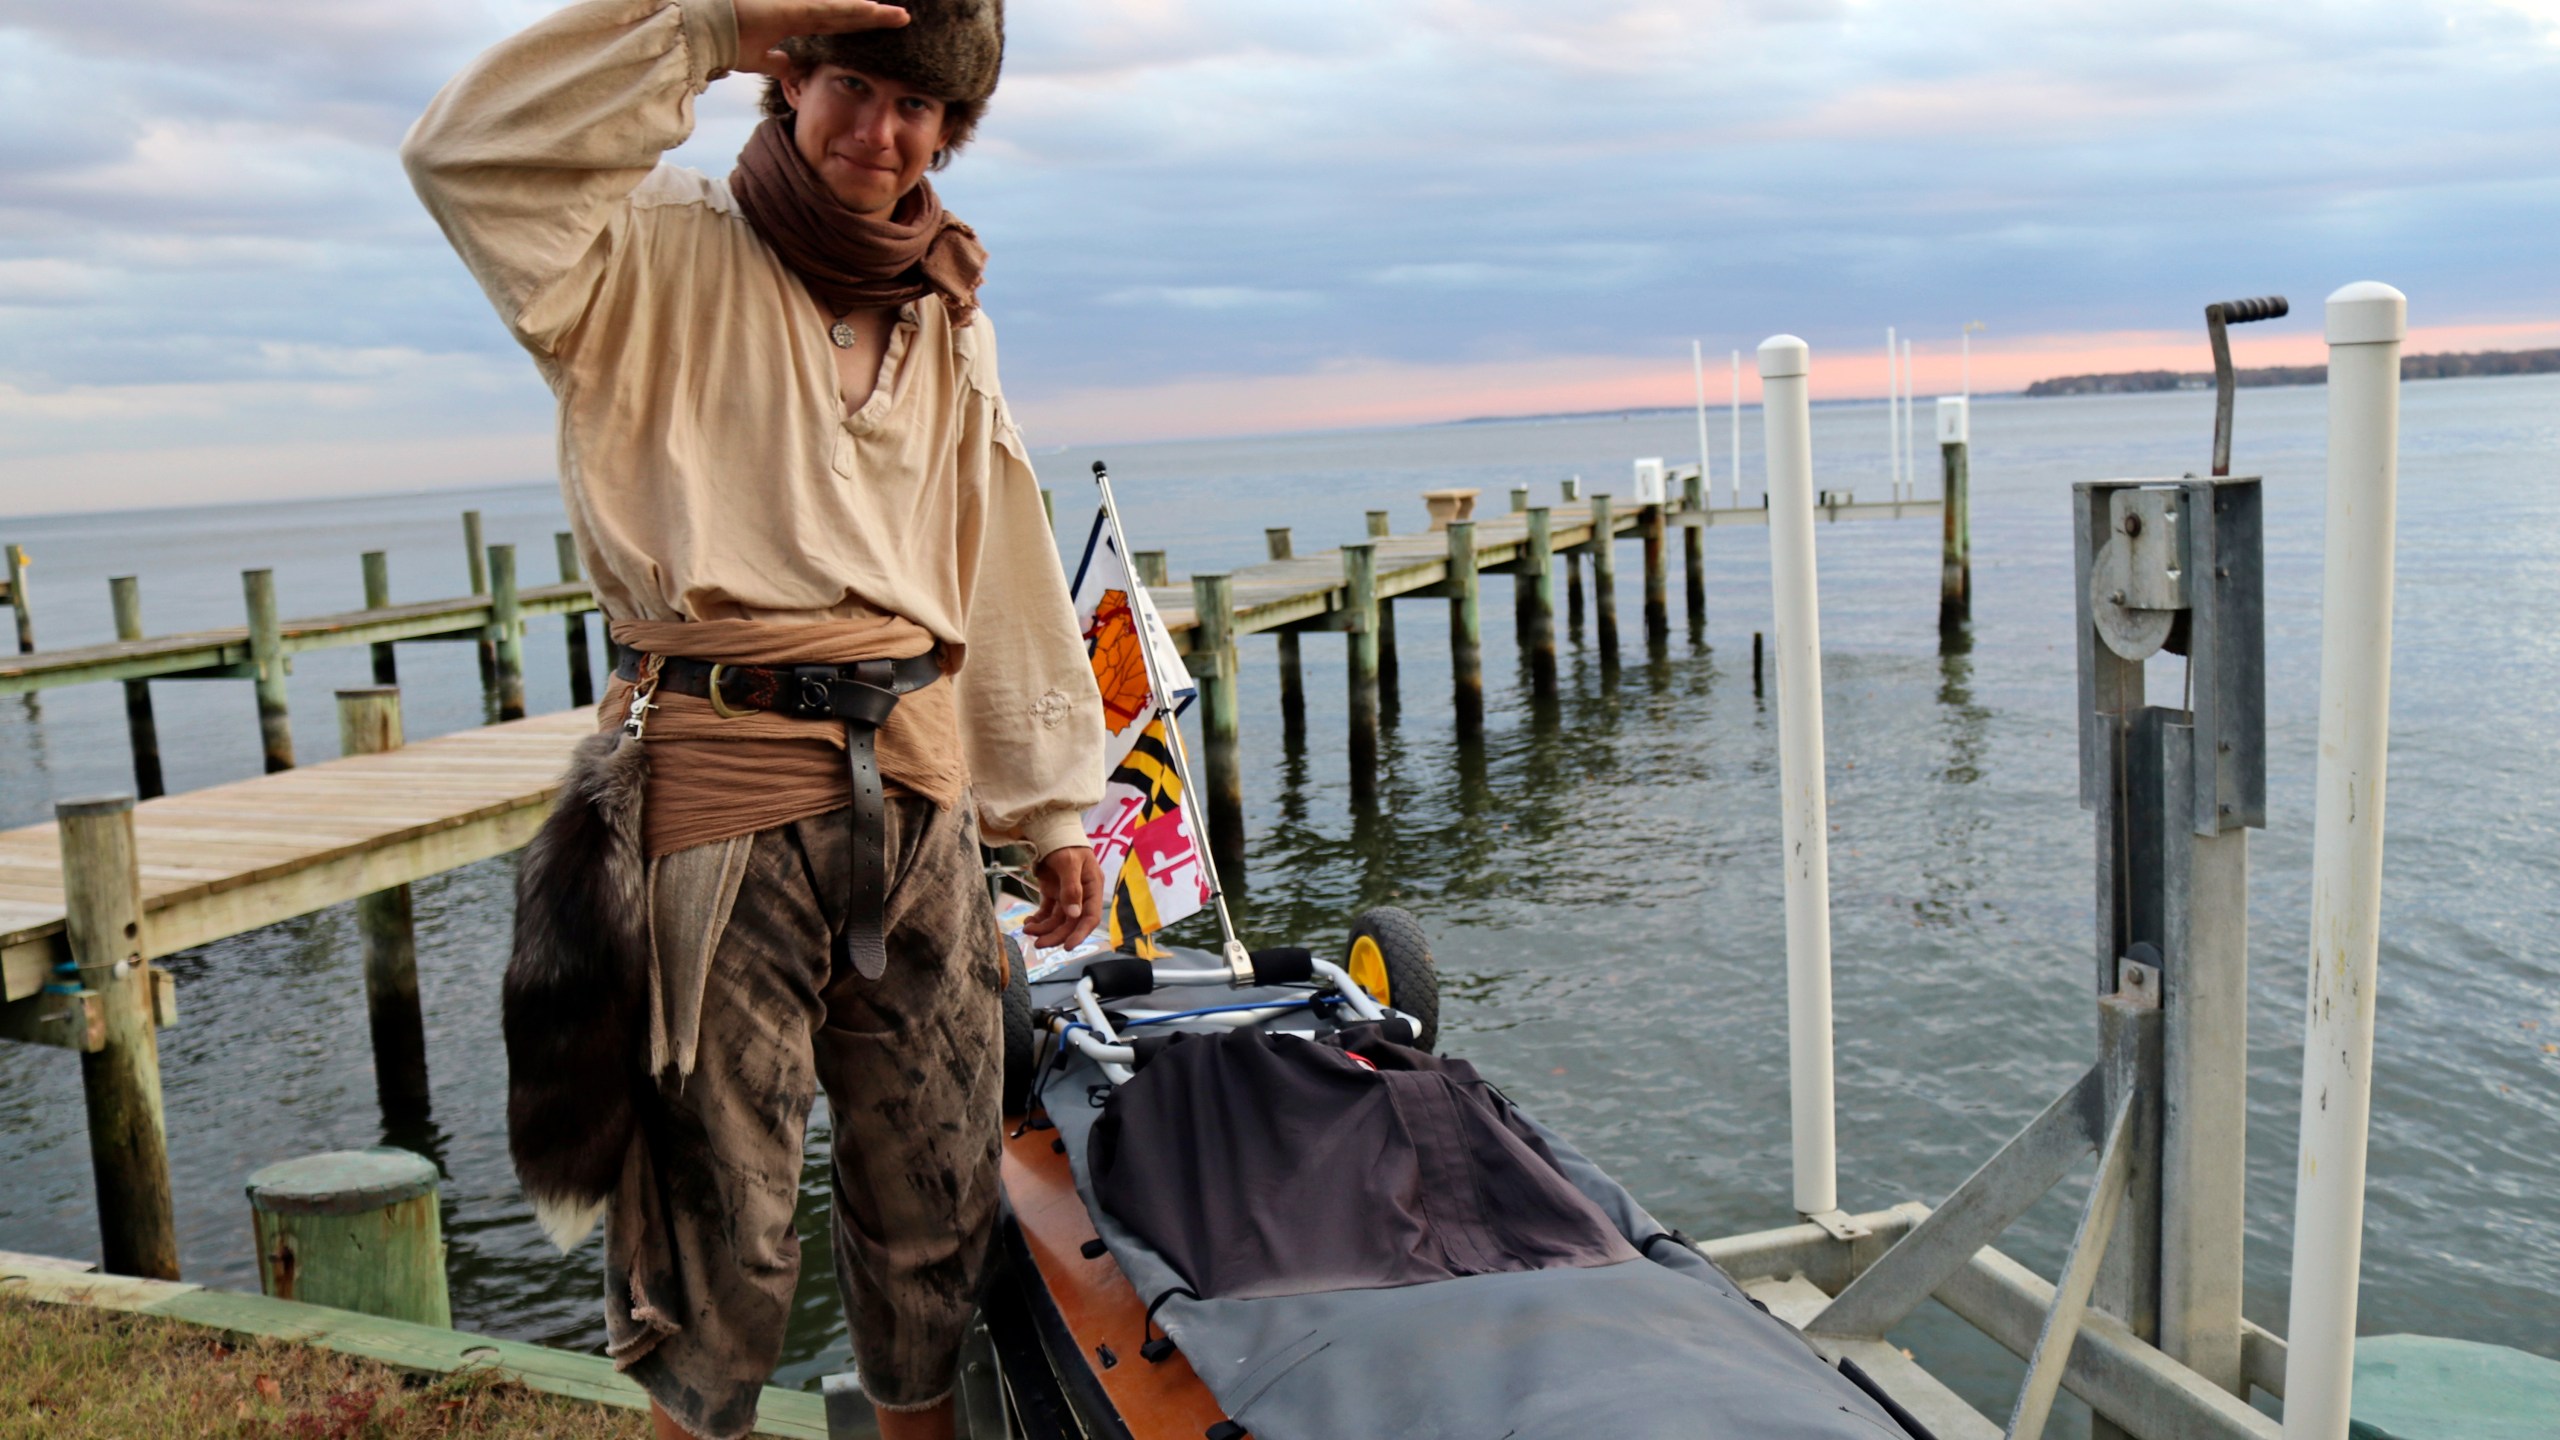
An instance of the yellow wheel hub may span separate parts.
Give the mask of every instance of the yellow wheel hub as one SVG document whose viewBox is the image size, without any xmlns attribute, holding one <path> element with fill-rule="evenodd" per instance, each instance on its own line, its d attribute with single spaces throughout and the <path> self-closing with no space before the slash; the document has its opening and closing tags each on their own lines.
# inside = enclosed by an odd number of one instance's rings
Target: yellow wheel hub
<svg viewBox="0 0 2560 1440">
<path fill-rule="evenodd" d="M 1382 1005 L 1392 1005 L 1388 972 L 1380 947 L 1372 936 L 1362 935 L 1353 940 L 1345 969 L 1352 979 L 1375 1000 Z"/>
</svg>

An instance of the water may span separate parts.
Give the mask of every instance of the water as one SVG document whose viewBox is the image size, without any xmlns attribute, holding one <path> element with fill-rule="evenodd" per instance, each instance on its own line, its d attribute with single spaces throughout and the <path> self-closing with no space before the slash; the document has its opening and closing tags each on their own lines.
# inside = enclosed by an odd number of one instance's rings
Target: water
<svg viewBox="0 0 2560 1440">
<path fill-rule="evenodd" d="M 1633 547 L 1621 557 L 1622 668 L 1567 635 L 1558 705 L 1532 706 L 1507 624 L 1507 582 L 1488 582 L 1486 740 L 1460 748 L 1449 719 L 1443 606 L 1399 607 L 1402 677 L 1377 810 L 1352 812 L 1334 642 L 1308 638 L 1309 744 L 1282 746 L 1270 638 L 1241 647 L 1250 866 L 1242 918 L 1256 940 L 1333 943 L 1363 905 L 1404 904 L 1434 933 L 1447 993 L 1446 1041 L 1614 1170 L 1665 1219 L 1701 1236 L 1788 1221 L 1775 713 L 1749 682 L 1750 634 L 1768 629 L 1765 531 L 1709 534 L 1710 626 L 1669 646 L 1646 653 Z M 1822 527 L 1842 1196 L 1853 1209 L 1942 1196 L 2093 1058 L 2089 818 L 2077 808 L 2067 486 L 2076 479 L 2173 474 L 2201 463 L 2210 400 L 2174 395 L 1978 402 L 1974 425 L 1976 627 L 1969 654 L 1938 652 L 1933 522 Z M 2560 641 L 2560 376 L 2406 386 L 2393 759 L 2362 1326 L 2477 1338 L 2560 1357 L 2560 837 Z M 500 860 L 422 882 L 416 907 L 435 1090 L 432 1126 L 386 1133 L 374 1109 L 351 913 L 341 909 L 174 957 L 186 1022 L 162 1037 L 182 1250 L 189 1279 L 254 1288 L 244 1176 L 274 1158 L 390 1139 L 443 1164 L 458 1324 L 573 1347 L 599 1344 L 595 1247 L 562 1260 L 530 1225 L 505 1164 L 495 981 L 505 953 L 509 864 Z M 2266 474 L 2270 826 L 2253 839 L 2249 1315 L 2281 1331 L 2286 1294 L 2315 724 L 2323 391 L 2245 393 L 2236 463 Z M 1110 449 L 1136 545 L 1169 549 L 1177 574 L 1259 559 L 1264 525 L 1293 524 L 1302 553 L 1363 534 L 1362 509 L 1389 506 L 1410 529 L 1425 487 L 1478 484 L 1494 510 L 1511 484 L 1572 475 L 1624 495 L 1631 456 L 1688 456 L 1693 424 L 1673 415 Z M 397 596 L 456 594 L 465 582 L 455 512 L 474 504 L 539 574 L 560 509 L 544 487 L 492 492 L 18 521 L 5 528 L 35 552 L 40 631 L 50 645 L 109 637 L 104 576 L 138 572 L 154 631 L 236 621 L 239 568 L 272 564 L 289 613 L 355 606 L 360 549 L 389 548 Z M 60 1051 L 0 1046 L 0 1248 L 95 1255 L 77 1065 Z M 0 702 L 0 825 L 43 819 L 53 798 L 129 786 L 118 693 L 109 685 Z M 246 685 L 158 686 L 170 785 L 188 789 L 255 773 L 258 733 Z M 804 1191 L 805 1276 L 781 1380 L 800 1385 L 843 1362 L 812 1167 Z M 400 656 L 413 736 L 484 719 L 469 646 L 413 645 Z M 2004 1414 L 2017 1364 L 1933 1307 L 1899 1337 L 1985 1408 Z M 1820 484 L 1884 494 L 1883 411 L 1870 405 L 1816 411 Z M 332 753 L 329 691 L 368 680 L 361 651 L 301 656 L 291 691 L 304 760 Z M 2086 1182 L 2070 1180 L 2011 1235 L 2007 1248 L 2051 1272 Z M 1065 534 L 1082 538 L 1087 451 L 1042 454 Z M 527 647 L 536 706 L 566 702 L 557 621 L 537 622 Z M 1746 468 L 1757 473 L 1757 415 L 1745 412 Z"/>
</svg>

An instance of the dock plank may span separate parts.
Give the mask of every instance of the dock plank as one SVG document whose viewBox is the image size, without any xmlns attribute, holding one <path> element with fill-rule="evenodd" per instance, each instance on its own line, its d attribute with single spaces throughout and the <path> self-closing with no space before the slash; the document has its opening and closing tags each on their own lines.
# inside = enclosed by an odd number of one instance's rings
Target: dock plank
<svg viewBox="0 0 2560 1440">
<path fill-rule="evenodd" d="M 143 891 L 146 954 L 162 956 L 519 848 L 546 815 L 573 746 L 595 730 L 593 713 L 582 708 L 441 737 L 380 754 L 344 759 L 140 803 L 135 810 L 136 850 Z M 53 960 L 63 955 L 58 837 L 51 822 L 0 833 L 0 999 L 33 994 Z"/>
</svg>

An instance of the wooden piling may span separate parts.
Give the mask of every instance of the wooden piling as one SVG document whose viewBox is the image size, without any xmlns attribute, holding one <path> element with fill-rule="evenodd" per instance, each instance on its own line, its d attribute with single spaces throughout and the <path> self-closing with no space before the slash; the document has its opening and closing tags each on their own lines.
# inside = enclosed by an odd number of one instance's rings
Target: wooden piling
<svg viewBox="0 0 2560 1440">
<path fill-rule="evenodd" d="M 1349 766 L 1351 794 L 1355 804 L 1373 803 L 1376 795 L 1380 707 L 1378 611 L 1374 541 L 1346 543 L 1340 550 L 1346 586 L 1346 640 L 1349 724 Z"/>
<path fill-rule="evenodd" d="M 1158 549 L 1134 551 L 1131 556 L 1133 577 L 1141 584 L 1151 587 L 1169 584 L 1169 565 L 1167 551 Z"/>
<path fill-rule="evenodd" d="M 1527 509 L 1528 529 L 1523 557 L 1524 565 L 1523 589 L 1528 598 L 1526 648 L 1530 661 L 1534 697 L 1551 700 L 1556 694 L 1557 676 L 1554 619 L 1554 570 L 1551 539 L 1551 511 L 1545 507 Z"/>
<path fill-rule="evenodd" d="M 1751 672 L 1754 695 L 1759 697 L 1763 692 L 1763 633 L 1754 630 L 1752 640 L 1752 653 Z"/>
<path fill-rule="evenodd" d="M 128 727 L 137 792 L 142 799 L 157 798 L 165 793 L 152 696 L 147 677 L 123 681 Z M 139 641 L 143 636 L 136 576 L 111 577 L 111 603 L 119 641 Z"/>
<path fill-rule="evenodd" d="M 1399 707 L 1398 665 L 1394 607 L 1391 597 L 1380 596 L 1376 606 L 1379 691 L 1382 716 L 1392 719 Z M 1368 533 L 1374 540 L 1392 535 L 1390 511 L 1371 510 L 1366 513 Z"/>
<path fill-rule="evenodd" d="M 482 516 L 479 510 L 465 510 L 462 517 L 471 595 L 484 596 L 490 594 Z M 484 694 L 494 695 L 496 682 L 495 652 L 490 638 L 485 632 L 476 645 Z"/>
<path fill-rule="evenodd" d="M 1582 583 L 1582 555 L 1580 549 L 1568 549 L 1565 554 L 1564 593 L 1567 629 L 1578 646 L 1585 619 L 1585 610 Z M 1582 497 L 1582 477 L 1574 476 L 1560 481 L 1559 486 L 1562 499 L 1568 503 L 1579 501 Z"/>
<path fill-rule="evenodd" d="M 142 954 L 140 893 L 133 836 L 131 796 L 117 796 L 61 802 L 56 808 L 63 875 L 66 938 L 83 987 L 103 997 L 104 1047 L 82 1055 L 83 1080 L 105 1269 L 111 1273 L 175 1281 L 179 1267 L 149 968 Z"/>
<path fill-rule="evenodd" d="M 272 570 L 258 569 L 243 572 L 251 660 L 255 669 L 255 691 L 266 773 L 291 769 L 295 764 L 288 710 L 285 660 Z"/>
<path fill-rule="evenodd" d="M 488 557 L 492 605 L 492 617 L 486 641 L 495 656 L 497 712 L 500 721 L 523 718 L 526 713 L 523 674 L 522 627 L 513 544 L 490 545 Z"/>
<path fill-rule="evenodd" d="M 1223 884 L 1240 885 L 1244 872 L 1245 833 L 1242 810 L 1237 675 L 1233 629 L 1233 588 L 1230 574 L 1193 574 L 1195 623 L 1191 667 L 1199 688 L 1210 847 Z"/>
<path fill-rule="evenodd" d="M 1473 521 L 1452 520 L 1447 527 L 1447 587 L 1450 605 L 1450 632 L 1456 729 L 1462 739 L 1481 735 L 1483 716 L 1483 685 L 1481 667 L 1480 583 L 1476 557 Z"/>
<path fill-rule="evenodd" d="M 386 551 L 365 551 L 361 558 L 365 606 L 369 609 L 385 608 L 391 604 Z M 397 685 L 396 648 L 392 642 L 377 642 L 370 646 L 372 675 L 375 685 Z"/>
<path fill-rule="evenodd" d="M 413 905 L 410 887 L 404 884 L 361 896 L 356 903 L 378 1096 L 385 1114 L 406 1119 L 423 1113 L 429 1097 L 427 1059 L 417 968 Z M 405 741 L 397 687 L 368 687 L 337 691 L 339 734 L 343 755 L 379 754 L 400 748 Z"/>
<path fill-rule="evenodd" d="M 1513 513 L 1526 513 L 1530 508 L 1530 487 L 1523 484 L 1512 487 L 1510 494 L 1510 508 Z"/>
<path fill-rule="evenodd" d="M 1708 619 L 1703 550 L 1704 524 L 1691 524 L 1682 526 L 1682 537 L 1687 621 L 1694 641 L 1702 637 Z M 1686 480 L 1683 498 L 1684 509 L 1702 516 L 1708 502 L 1702 473 L 1692 473 Z"/>
<path fill-rule="evenodd" d="M 314 1155 L 268 1165 L 251 1174 L 248 1183 L 262 1290 L 268 1296 L 435 1327 L 451 1326 L 445 1247 L 440 1228 L 437 1166 L 426 1158 L 404 1150 L 379 1148 Z"/>
<path fill-rule="evenodd" d="M 572 611 L 563 617 L 572 702 L 575 707 L 586 708 L 596 703 L 585 612 Z M 571 583 L 582 579 L 582 569 L 573 532 L 555 532 L 555 546 L 561 583 Z"/>
<path fill-rule="evenodd" d="M 1594 493 L 1590 503 L 1591 539 L 1587 542 L 1592 563 L 1594 605 L 1598 646 L 1604 662 L 1614 661 L 1618 657 L 1620 641 L 1616 595 L 1613 497 L 1605 493 Z"/>
<path fill-rule="evenodd" d="M 1293 746 L 1303 741 L 1305 721 L 1302 651 L 1299 635 L 1295 631 L 1281 630 L 1276 634 L 1280 687 L 1280 706 L 1283 725 L 1284 745 Z M 1274 561 L 1287 560 L 1294 557 L 1292 534 L 1290 527 L 1266 527 L 1267 556 Z"/>
<path fill-rule="evenodd" d="M 1956 442 L 1942 445 L 1942 569 L 1939 625 L 1943 636 L 1970 624 L 1969 445 Z"/>
<path fill-rule="evenodd" d="M 14 620 L 18 651 L 22 654 L 32 653 L 36 650 L 31 611 L 31 600 L 27 589 L 26 572 L 29 562 L 25 550 L 19 544 L 12 543 L 0 548 L 0 556 L 5 556 L 5 580 Z"/>
<path fill-rule="evenodd" d="M 1641 538 L 1644 571 L 1643 609 L 1646 634 L 1649 645 L 1666 640 L 1669 633 L 1667 593 L 1667 536 L 1666 507 L 1658 502 L 1641 507 L 1638 527 Z"/>
</svg>

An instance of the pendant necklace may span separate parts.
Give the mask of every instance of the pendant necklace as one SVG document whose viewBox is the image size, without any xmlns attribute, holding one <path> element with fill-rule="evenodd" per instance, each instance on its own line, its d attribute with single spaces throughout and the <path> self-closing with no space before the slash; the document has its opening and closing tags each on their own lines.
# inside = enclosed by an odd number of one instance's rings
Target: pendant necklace
<svg viewBox="0 0 2560 1440">
<path fill-rule="evenodd" d="M 833 324 L 829 332 L 829 338 L 836 347 L 842 349 L 851 349 L 856 345 L 857 334 L 850 322 L 839 318 Z"/>
</svg>

